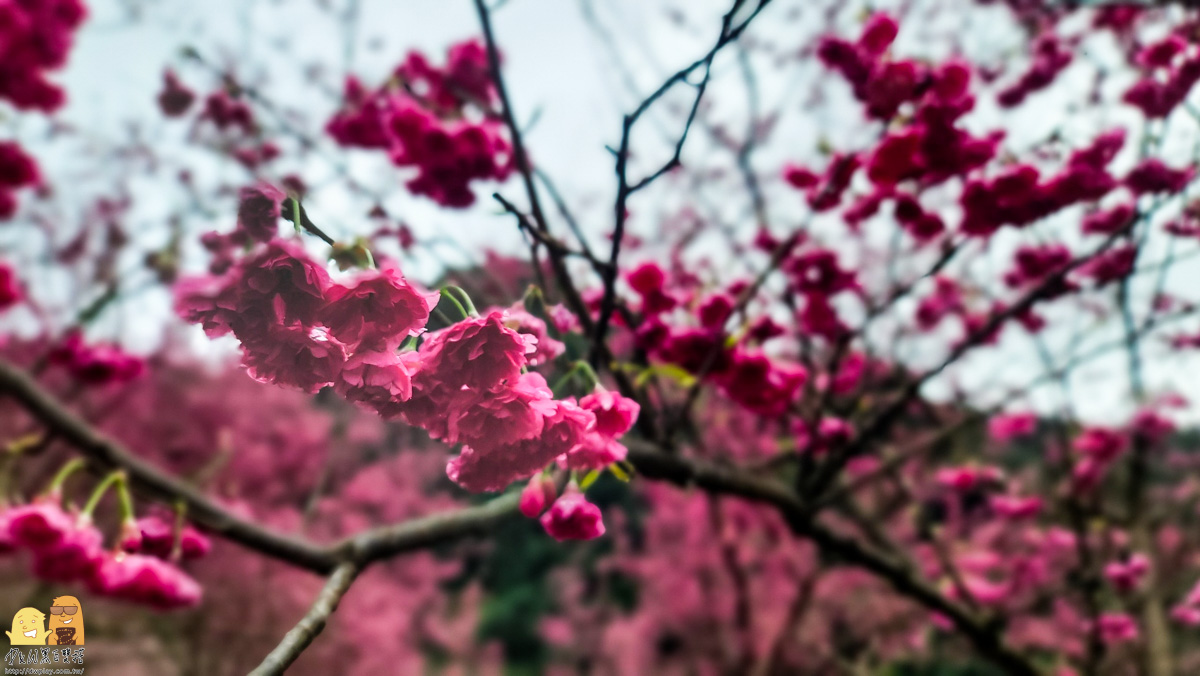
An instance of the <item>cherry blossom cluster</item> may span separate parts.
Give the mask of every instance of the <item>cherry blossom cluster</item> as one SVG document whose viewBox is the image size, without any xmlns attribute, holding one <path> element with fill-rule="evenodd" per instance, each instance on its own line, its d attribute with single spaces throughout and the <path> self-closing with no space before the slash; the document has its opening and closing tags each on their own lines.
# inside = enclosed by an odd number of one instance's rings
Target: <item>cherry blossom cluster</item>
<svg viewBox="0 0 1200 676">
<path fill-rule="evenodd" d="M 249 170 L 254 171 L 279 157 L 282 151 L 275 142 L 261 139 L 261 130 L 245 94 L 239 91 L 234 83 L 208 93 L 200 103 L 194 119 L 196 123 L 207 123 L 218 135 L 219 145 L 228 152 L 230 157 Z M 183 82 L 174 70 L 168 69 L 163 72 L 162 86 L 156 98 L 157 105 L 166 118 L 181 118 L 187 115 L 199 99 L 197 93 Z"/>
<path fill-rule="evenodd" d="M 687 306 L 688 294 L 669 288 L 666 272 L 654 262 L 646 262 L 626 272 L 626 281 L 639 298 L 643 321 L 636 329 L 637 342 L 650 354 L 663 362 L 675 365 L 712 383 L 730 398 L 751 410 L 771 417 L 782 415 L 795 401 L 808 378 L 807 372 L 801 367 L 770 358 L 761 348 L 761 343 L 779 334 L 774 324 L 766 320 L 751 330 L 755 340 L 729 343 L 725 327 L 733 317 L 736 297 L 745 290 L 745 285 L 739 284 L 701 299 L 695 304 L 694 311 L 698 326 L 673 321 L 670 311 Z"/>
<path fill-rule="evenodd" d="M 79 0 L 10 0 L 0 5 L 0 99 L 7 100 L 20 109 L 53 112 L 65 103 L 65 95 L 62 89 L 47 79 L 47 72 L 61 68 L 65 65 L 73 40 L 73 34 L 87 16 L 86 6 Z"/>
<path fill-rule="evenodd" d="M 52 493 L 30 504 L 12 506 L 0 512 L 0 554 L 27 553 L 31 561 L 31 572 L 41 580 L 60 584 L 75 583 L 83 584 L 95 595 L 115 598 L 162 611 L 198 604 L 203 594 L 200 585 L 174 563 L 176 546 L 174 530 L 157 520 L 127 521 L 118 544 L 110 548 L 104 546 L 104 535 L 93 522 L 90 511 L 68 511 L 61 507 L 61 494 Z M 179 544 L 183 558 L 203 556 L 209 549 L 207 538 L 189 527 Z"/>
<path fill-rule="evenodd" d="M 47 73 L 65 65 L 73 40 L 73 34 L 87 16 L 87 10 L 81 0 L 10 0 L 0 4 L 0 100 L 8 101 L 19 110 L 36 110 L 46 113 L 54 112 L 65 103 L 65 95 L 62 89 L 47 79 Z M 17 208 L 15 190 L 41 183 L 37 164 L 14 141 L 0 141 L 0 221 L 12 218 Z"/>
<path fill-rule="evenodd" d="M 1143 70 L 1143 77 L 1125 92 L 1124 100 L 1139 109 L 1149 119 L 1164 118 L 1181 105 L 1195 85 L 1200 81 L 1200 53 L 1195 48 L 1194 42 L 1187 32 L 1189 24 L 1184 24 L 1178 32 L 1174 32 L 1158 41 L 1148 45 L 1137 55 L 1136 60 Z"/>
<path fill-rule="evenodd" d="M 562 344 L 548 336 L 546 322 L 522 310 L 492 310 L 481 316 L 469 316 L 441 330 L 422 335 L 440 295 L 410 284 L 395 267 L 361 270 L 344 282 L 334 281 L 326 270 L 293 242 L 274 237 L 282 194 L 268 187 L 260 186 L 243 191 L 237 230 L 220 238 L 222 244 L 258 242 L 239 261 L 223 263 L 219 274 L 180 281 L 176 308 L 184 319 L 202 325 L 209 336 L 233 334 L 242 344 L 244 366 L 254 379 L 313 393 L 330 385 L 342 396 L 391 420 L 400 419 L 427 431 L 432 438 L 463 447 L 446 469 L 450 479 L 471 492 L 496 491 L 539 472 L 557 460 L 565 469 L 597 470 L 625 458 L 626 448 L 616 440 L 630 429 L 638 413 L 637 403 L 602 389 L 579 400 L 556 398 L 543 376 L 527 367 L 551 360 L 563 351 Z M 404 342 L 423 336 L 418 349 L 400 349 Z M 564 511 L 573 499 L 564 495 L 555 514 Z"/>
<path fill-rule="evenodd" d="M 387 151 L 394 165 L 414 168 L 418 173 L 405 184 L 412 193 L 426 196 L 446 207 L 466 207 L 475 201 L 469 183 L 480 180 L 504 181 L 513 169 L 512 149 L 503 132 L 503 123 L 492 113 L 498 97 L 491 79 L 487 50 L 478 40 L 469 40 L 449 47 L 445 66 L 437 69 L 421 54 L 413 51 L 394 71 L 391 78 L 379 88 L 372 91 L 351 75 L 346 81 L 343 107 L 328 123 L 325 130 L 342 146 Z"/>
</svg>

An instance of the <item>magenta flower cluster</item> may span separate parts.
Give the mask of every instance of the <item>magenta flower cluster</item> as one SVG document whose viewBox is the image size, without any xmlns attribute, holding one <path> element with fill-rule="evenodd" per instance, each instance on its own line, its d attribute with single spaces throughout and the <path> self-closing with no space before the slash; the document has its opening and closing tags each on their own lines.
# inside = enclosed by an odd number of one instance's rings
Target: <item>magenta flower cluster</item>
<svg viewBox="0 0 1200 676">
<path fill-rule="evenodd" d="M 199 602 L 202 594 L 200 585 L 168 559 L 173 547 L 163 544 L 161 533 L 155 533 L 136 544 L 126 535 L 118 548 L 105 549 L 103 535 L 88 515 L 64 511 L 52 495 L 46 499 L 0 511 L 0 554 L 28 553 L 32 562 L 32 572 L 41 580 L 58 583 L 84 583 L 94 595 L 111 597 L 161 610 L 190 606 Z M 192 530 L 190 556 L 199 556 L 208 551 L 208 541 Z"/>
<path fill-rule="evenodd" d="M 342 146 L 387 151 L 394 165 L 415 168 L 418 174 L 405 184 L 412 193 L 426 196 L 446 207 L 467 207 L 475 201 L 469 184 L 475 180 L 505 180 L 513 169 L 512 148 L 502 132 L 503 124 L 492 112 L 498 98 L 492 83 L 486 48 L 476 39 L 450 46 L 444 68 L 436 68 L 421 54 L 413 51 L 394 71 L 391 79 L 378 89 L 370 90 L 352 76 L 346 80 L 343 107 L 328 123 L 325 130 Z"/>
<path fill-rule="evenodd" d="M 409 283 L 394 266 L 359 271 L 344 283 L 333 281 L 323 267 L 292 242 L 268 236 L 279 214 L 271 189 L 261 186 L 243 191 L 238 230 L 220 239 L 228 253 L 229 242 L 256 243 L 239 259 L 230 258 L 221 274 L 180 280 L 176 308 L 184 319 L 202 325 L 210 336 L 232 334 L 241 342 L 245 367 L 254 379 L 309 392 L 332 386 L 342 396 L 391 420 L 402 420 L 427 431 L 432 438 L 463 446 L 447 467 L 448 477 L 470 492 L 495 491 L 536 474 L 555 461 L 570 470 L 595 470 L 624 459 L 628 450 L 617 440 L 631 428 L 638 414 L 637 402 L 601 389 L 579 400 L 556 398 L 541 374 L 527 368 L 559 355 L 564 347 L 548 336 L 545 322 L 523 311 L 492 310 L 481 316 L 470 316 L 442 330 L 425 334 L 425 327 L 439 296 Z M 416 335 L 424 338 L 417 349 L 400 349 L 403 342 Z"/>
</svg>

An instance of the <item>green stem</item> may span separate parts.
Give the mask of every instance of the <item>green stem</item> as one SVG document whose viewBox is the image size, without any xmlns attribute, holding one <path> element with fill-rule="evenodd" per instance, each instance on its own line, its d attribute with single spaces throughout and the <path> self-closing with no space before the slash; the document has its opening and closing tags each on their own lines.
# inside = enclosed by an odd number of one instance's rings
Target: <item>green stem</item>
<svg viewBox="0 0 1200 676">
<path fill-rule="evenodd" d="M 299 200 L 294 197 L 291 200 L 293 215 L 293 222 L 296 233 L 301 235 L 302 231 L 302 223 Z"/>
<path fill-rule="evenodd" d="M 171 561 L 178 562 L 182 557 L 182 532 L 185 526 L 186 521 L 187 503 L 181 500 L 175 501 L 175 513 L 174 534 L 170 557 Z"/>
<path fill-rule="evenodd" d="M 61 493 L 62 487 L 68 477 L 76 471 L 82 468 L 86 465 L 86 461 L 82 458 L 74 458 L 65 464 L 54 476 L 46 492 L 52 494 L 57 494 Z"/>
<path fill-rule="evenodd" d="M 128 482 L 123 473 L 117 483 L 117 492 L 120 510 L 120 518 L 122 522 L 134 521 L 134 511 L 132 497 L 128 487 Z"/>
<path fill-rule="evenodd" d="M 445 289 L 453 293 L 466 309 L 470 316 L 477 317 L 479 314 L 468 293 L 460 287 L 455 285 L 446 285 Z"/>
<path fill-rule="evenodd" d="M 84 507 L 81 513 L 81 518 L 90 518 L 95 509 L 110 486 L 114 484 L 119 484 L 123 489 L 125 482 L 125 474 L 122 470 L 118 470 L 111 473 L 95 488 Z"/>
<path fill-rule="evenodd" d="M 564 395 L 563 391 L 573 377 L 580 373 L 586 374 L 588 380 L 586 390 L 589 391 L 593 390 L 598 382 L 598 377 L 596 373 L 586 361 L 582 360 L 575 362 L 571 369 L 569 370 L 553 385 L 552 391 L 557 399 Z"/>
<path fill-rule="evenodd" d="M 466 319 L 470 317 L 467 311 L 464 307 L 454 296 L 449 290 L 450 287 L 444 287 L 441 291 L 441 297 L 448 300 L 454 305 L 461 315 L 460 319 Z"/>
</svg>

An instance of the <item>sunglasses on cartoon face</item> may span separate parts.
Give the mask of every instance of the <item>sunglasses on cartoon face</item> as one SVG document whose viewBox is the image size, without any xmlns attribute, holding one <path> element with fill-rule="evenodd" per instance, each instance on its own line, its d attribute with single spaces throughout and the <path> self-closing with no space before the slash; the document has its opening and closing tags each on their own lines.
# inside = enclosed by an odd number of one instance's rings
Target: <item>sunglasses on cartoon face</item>
<svg viewBox="0 0 1200 676">
<path fill-rule="evenodd" d="M 53 606 L 49 609 L 52 615 L 61 615 L 59 614 L 74 615 L 79 610 L 78 606 Z"/>
</svg>

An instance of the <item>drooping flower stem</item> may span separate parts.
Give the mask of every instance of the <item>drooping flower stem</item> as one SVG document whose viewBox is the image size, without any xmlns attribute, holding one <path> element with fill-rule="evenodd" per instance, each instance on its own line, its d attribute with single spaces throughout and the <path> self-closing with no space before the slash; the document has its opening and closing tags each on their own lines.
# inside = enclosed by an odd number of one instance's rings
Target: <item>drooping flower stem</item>
<svg viewBox="0 0 1200 676">
<path fill-rule="evenodd" d="M 68 462 L 56 473 L 47 489 L 47 493 L 53 495 L 61 494 L 62 487 L 68 477 L 76 471 L 82 468 L 86 465 L 86 461 L 82 458 L 74 458 Z"/>
<path fill-rule="evenodd" d="M 80 517 L 90 519 L 95 509 L 109 488 L 115 485 L 117 490 L 122 521 L 132 518 L 133 513 L 131 497 L 128 490 L 126 475 L 123 470 L 118 470 L 107 475 L 101 483 L 96 486 L 84 507 L 81 513 Z"/>
</svg>

